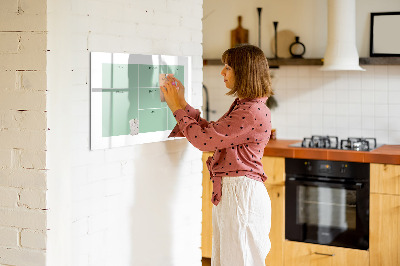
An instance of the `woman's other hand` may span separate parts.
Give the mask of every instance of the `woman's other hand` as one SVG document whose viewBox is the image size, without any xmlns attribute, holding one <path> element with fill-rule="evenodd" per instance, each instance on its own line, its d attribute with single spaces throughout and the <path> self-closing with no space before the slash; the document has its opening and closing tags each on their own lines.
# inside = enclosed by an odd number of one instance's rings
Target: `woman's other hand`
<svg viewBox="0 0 400 266">
<path fill-rule="evenodd" d="M 178 93 L 180 104 L 184 109 L 186 107 L 187 103 L 185 99 L 185 89 L 183 85 L 180 80 L 179 80 L 173 76 L 171 78 L 175 83 L 178 87 L 179 88 Z"/>
<path fill-rule="evenodd" d="M 184 88 L 182 84 L 177 79 L 169 77 L 167 77 L 167 79 L 164 85 L 165 86 L 159 86 L 162 91 L 164 95 L 165 100 L 167 104 L 173 113 L 177 110 L 179 109 L 183 109 L 186 107 L 184 97 Z M 183 97 L 183 102 L 182 99 L 182 94 L 180 85 L 181 87 L 182 85 Z"/>
</svg>

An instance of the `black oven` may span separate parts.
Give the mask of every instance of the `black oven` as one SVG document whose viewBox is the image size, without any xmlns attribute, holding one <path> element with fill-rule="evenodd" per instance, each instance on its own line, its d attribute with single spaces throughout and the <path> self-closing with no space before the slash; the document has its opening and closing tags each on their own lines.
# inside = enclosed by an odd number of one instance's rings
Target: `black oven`
<svg viewBox="0 0 400 266">
<path fill-rule="evenodd" d="M 291 159 L 287 158 L 285 162 L 286 175 L 285 228 L 285 236 L 288 240 L 343 247 L 367 250 L 369 245 L 369 164 L 365 163 L 298 159 Z"/>
</svg>

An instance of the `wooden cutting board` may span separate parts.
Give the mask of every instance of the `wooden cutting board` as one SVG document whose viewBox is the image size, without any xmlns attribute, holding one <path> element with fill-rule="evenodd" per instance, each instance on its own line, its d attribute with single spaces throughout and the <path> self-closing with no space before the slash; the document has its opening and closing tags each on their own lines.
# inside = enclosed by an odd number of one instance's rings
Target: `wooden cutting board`
<svg viewBox="0 0 400 266">
<path fill-rule="evenodd" d="M 235 47 L 239 44 L 249 43 L 248 42 L 249 31 L 241 26 L 242 17 L 240 16 L 238 16 L 238 27 L 235 29 L 231 31 L 231 48 Z"/>
</svg>

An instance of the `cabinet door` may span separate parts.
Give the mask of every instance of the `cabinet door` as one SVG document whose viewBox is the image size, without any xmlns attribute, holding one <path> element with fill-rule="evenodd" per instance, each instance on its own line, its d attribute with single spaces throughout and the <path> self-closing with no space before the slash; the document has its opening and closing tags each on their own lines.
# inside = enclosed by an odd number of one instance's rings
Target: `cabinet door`
<svg viewBox="0 0 400 266">
<path fill-rule="evenodd" d="M 383 266 L 400 265 L 400 196 L 394 195 L 371 194 L 370 199 L 370 254 L 371 266 Z"/>
<path fill-rule="evenodd" d="M 336 247 L 320 245 L 289 241 L 285 241 L 285 257 L 285 266 L 355 266 L 365 266 L 369 265 L 369 255 L 368 251 Z"/>
<path fill-rule="evenodd" d="M 212 191 L 212 184 L 210 181 L 210 177 L 208 169 L 206 165 L 206 162 L 209 156 L 212 156 L 213 153 L 209 152 L 204 152 L 202 157 L 203 165 L 203 179 L 202 184 L 203 188 L 202 197 L 202 241 L 201 239 L 202 245 L 202 257 L 211 258 L 212 250 L 212 205 L 211 201 Z"/>
<path fill-rule="evenodd" d="M 285 183 L 285 158 L 281 157 L 276 157 L 264 156 L 262 159 L 263 168 L 268 178 L 267 179 L 265 183 L 267 184 L 280 185 L 284 185 Z"/>
<path fill-rule="evenodd" d="M 276 266 L 283 265 L 284 236 L 285 230 L 284 224 L 284 219 L 285 215 L 284 208 L 285 203 L 284 201 L 285 197 L 284 193 L 285 191 L 284 186 L 277 186 L 265 184 L 271 201 L 272 212 L 271 213 L 271 230 L 269 236 L 271 243 L 271 249 L 266 258 L 266 266 Z"/>
<path fill-rule="evenodd" d="M 370 163 L 370 179 L 371 185 L 370 183 L 371 190 L 370 188 L 371 193 L 380 193 L 396 195 L 400 195 L 400 165 L 380 164 L 374 164 Z"/>
</svg>

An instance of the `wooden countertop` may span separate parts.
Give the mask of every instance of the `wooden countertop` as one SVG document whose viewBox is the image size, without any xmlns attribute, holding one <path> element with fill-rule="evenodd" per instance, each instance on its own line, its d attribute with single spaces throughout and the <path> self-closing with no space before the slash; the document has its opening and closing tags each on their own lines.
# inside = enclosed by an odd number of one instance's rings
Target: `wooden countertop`
<svg viewBox="0 0 400 266">
<path fill-rule="evenodd" d="M 289 145 L 302 141 L 300 140 L 270 140 L 264 151 L 264 156 L 271 156 L 291 158 L 311 159 L 322 160 L 347 161 L 356 162 L 374 163 L 395 164 L 400 164 L 400 145 L 384 145 L 368 152 L 362 151 L 340 150 L 310 148 L 290 147 Z"/>
</svg>

